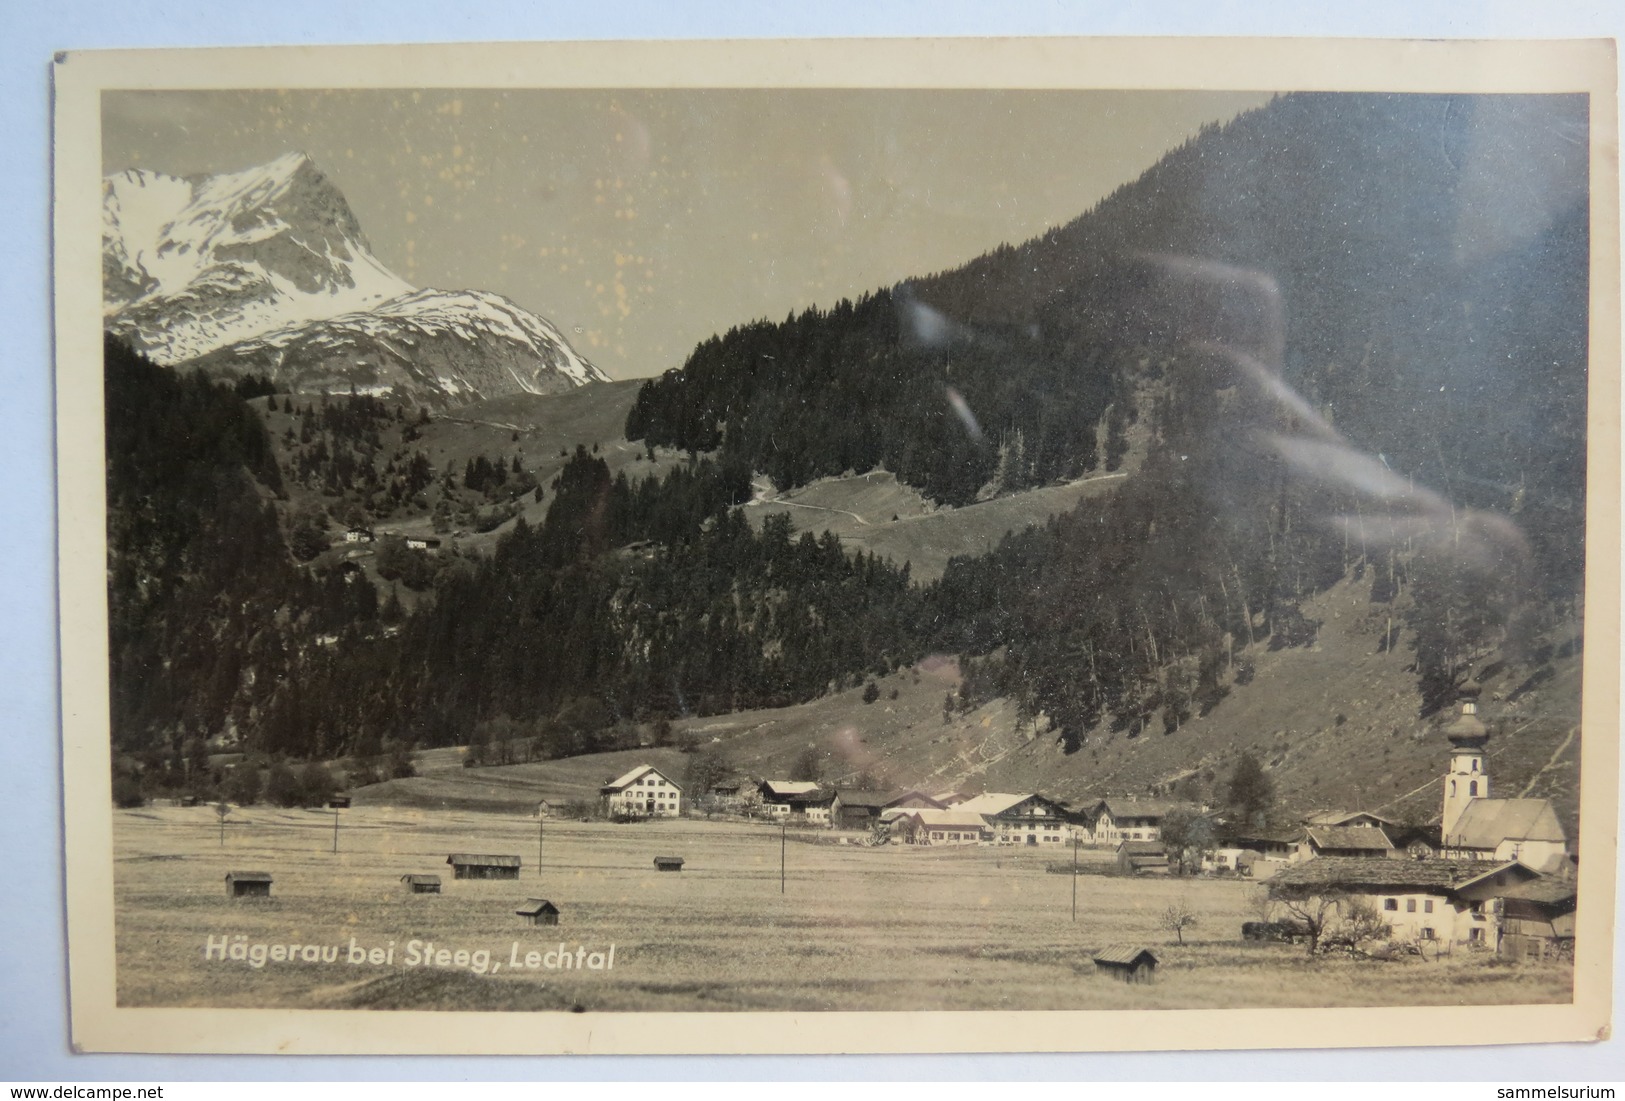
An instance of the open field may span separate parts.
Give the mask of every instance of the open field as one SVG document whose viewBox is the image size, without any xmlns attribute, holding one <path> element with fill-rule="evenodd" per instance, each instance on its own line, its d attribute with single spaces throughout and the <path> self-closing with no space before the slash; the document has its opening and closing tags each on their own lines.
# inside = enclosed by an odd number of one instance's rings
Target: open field
<svg viewBox="0 0 1625 1101">
<path fill-rule="evenodd" d="M 802 488 L 758 498 L 745 511 L 757 527 L 770 515 L 787 512 L 797 530 L 834 532 L 848 549 L 866 551 L 900 564 L 910 562 L 912 579 L 926 583 L 941 577 L 951 557 L 984 553 L 995 548 L 1006 534 L 1046 523 L 1052 516 L 1069 511 L 1081 501 L 1120 485 L 1128 472 L 1095 474 L 1063 485 L 1046 486 L 957 508 L 936 508 L 890 473 L 879 471 L 839 478 L 824 478 Z"/>
<path fill-rule="evenodd" d="M 503 815 L 371 806 L 342 813 L 338 854 L 332 853 L 333 813 L 249 808 L 235 813 L 223 847 L 211 807 L 120 811 L 115 820 L 118 997 L 121 1005 L 287 1008 L 391 1008 L 638 1011 L 1210 1008 L 1563 1002 L 1570 997 L 1572 971 L 1567 964 L 1504 965 L 1467 952 L 1443 961 L 1378 962 L 1305 958 L 1300 948 L 1243 944 L 1239 924 L 1254 917 L 1252 884 L 1223 880 L 1127 880 L 1091 875 L 1078 878 L 1078 921 L 1070 920 L 1072 877 L 1044 872 L 1056 849 L 867 848 L 828 842 L 828 834 L 790 833 L 786 892 L 779 893 L 780 832 L 768 826 L 678 821 L 626 825 L 549 821 L 544 836 L 545 873 L 537 876 L 537 822 Z M 1164 959 L 1156 984 L 1128 986 L 1095 974 L 1089 952 L 1120 941 L 1146 944 Z M 454 881 L 444 858 L 458 851 L 521 855 L 524 865 L 518 883 Z M 322 946 L 329 961 L 205 959 L 211 936 L 218 944 Z M 270 871 L 276 879 L 269 900 L 229 900 L 222 877 L 233 869 Z M 549 897 L 563 910 L 557 929 L 524 925 L 512 910 L 526 897 Z M 1200 915 L 1182 947 L 1158 923 L 1163 909 L 1180 898 Z M 614 951 L 613 968 L 561 970 L 544 965 L 561 944 L 569 954 Z M 461 966 L 406 965 L 415 942 L 469 955 Z M 441 874 L 443 896 L 406 896 L 398 880 L 407 871 Z M 360 950 L 394 950 L 392 963 L 347 962 L 352 940 Z M 681 874 L 656 873 L 652 858 L 670 852 L 687 858 Z"/>
</svg>

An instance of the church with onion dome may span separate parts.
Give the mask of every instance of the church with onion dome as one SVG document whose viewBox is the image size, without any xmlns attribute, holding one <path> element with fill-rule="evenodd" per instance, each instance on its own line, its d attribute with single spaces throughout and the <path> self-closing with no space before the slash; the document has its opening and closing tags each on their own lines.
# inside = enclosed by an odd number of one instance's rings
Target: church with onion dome
<svg viewBox="0 0 1625 1101">
<path fill-rule="evenodd" d="M 1529 798 L 1493 798 L 1486 749 L 1491 734 L 1477 714 L 1476 699 L 1462 701 L 1460 714 L 1444 729 L 1452 748 L 1449 768 L 1444 780 L 1440 857 L 1459 859 L 1517 861 L 1535 870 L 1550 871 L 1560 866 L 1567 853 L 1567 838 L 1550 800 Z"/>
</svg>

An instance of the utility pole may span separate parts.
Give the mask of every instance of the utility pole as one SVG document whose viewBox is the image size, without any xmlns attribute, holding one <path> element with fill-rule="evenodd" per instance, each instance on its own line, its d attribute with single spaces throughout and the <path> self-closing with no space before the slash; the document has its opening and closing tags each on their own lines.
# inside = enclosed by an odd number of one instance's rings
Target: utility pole
<svg viewBox="0 0 1625 1101">
<path fill-rule="evenodd" d="M 332 847 L 332 852 L 336 854 L 338 852 L 339 838 L 339 826 L 340 812 L 336 808 L 334 811 L 334 829 Z"/>
<path fill-rule="evenodd" d="M 545 820 L 538 809 L 538 859 L 537 863 L 538 871 L 538 877 L 541 878 L 542 874 L 542 860 L 543 840 Z"/>
<path fill-rule="evenodd" d="M 785 856 L 788 814 L 781 821 L 781 894 L 785 894 Z"/>
<path fill-rule="evenodd" d="M 1073 839 L 1072 898 L 1072 920 L 1076 923 L 1077 915 L 1077 887 L 1079 839 L 1078 835 L 1074 829 Z"/>
</svg>

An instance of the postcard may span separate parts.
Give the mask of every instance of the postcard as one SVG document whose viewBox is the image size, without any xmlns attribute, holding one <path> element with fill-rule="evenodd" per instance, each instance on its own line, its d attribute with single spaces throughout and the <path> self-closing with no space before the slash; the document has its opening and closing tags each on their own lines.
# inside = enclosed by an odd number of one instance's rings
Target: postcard
<svg viewBox="0 0 1625 1101">
<path fill-rule="evenodd" d="M 58 484 L 70 989 L 75 1046 L 84 1051 L 506 1053 L 970 1052 L 1478 1044 L 1600 1039 L 1610 1027 L 1619 722 L 1619 210 L 1615 60 L 1610 42 L 968 39 L 535 44 L 64 53 L 54 65 Z"/>
</svg>

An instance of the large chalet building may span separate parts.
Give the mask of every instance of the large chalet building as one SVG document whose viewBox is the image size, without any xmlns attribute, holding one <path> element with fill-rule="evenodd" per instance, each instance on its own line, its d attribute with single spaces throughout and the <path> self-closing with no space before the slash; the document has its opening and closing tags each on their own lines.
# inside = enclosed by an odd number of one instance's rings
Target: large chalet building
<svg viewBox="0 0 1625 1101">
<path fill-rule="evenodd" d="M 681 810 L 682 787 L 652 766 L 640 765 L 601 787 L 600 796 L 606 813 L 611 816 L 640 817 L 679 817 Z"/>
</svg>

